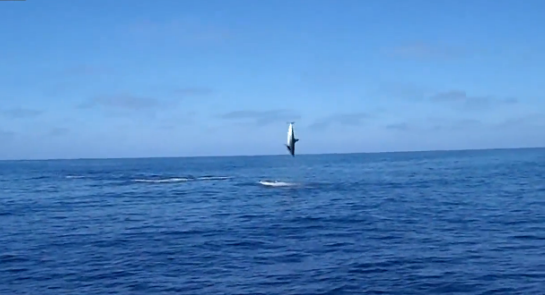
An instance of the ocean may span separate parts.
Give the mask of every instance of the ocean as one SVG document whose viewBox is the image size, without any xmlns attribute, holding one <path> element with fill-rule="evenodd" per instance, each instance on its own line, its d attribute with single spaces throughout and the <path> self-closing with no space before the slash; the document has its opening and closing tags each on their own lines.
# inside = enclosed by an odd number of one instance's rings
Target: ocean
<svg viewBox="0 0 545 295">
<path fill-rule="evenodd" d="M 321 155 L 233 157 L 26 161 L 1 161 L 0 166 L 0 295 L 95 294 L 376 294 L 545 294 L 545 149 L 498 150 Z"/>
</svg>

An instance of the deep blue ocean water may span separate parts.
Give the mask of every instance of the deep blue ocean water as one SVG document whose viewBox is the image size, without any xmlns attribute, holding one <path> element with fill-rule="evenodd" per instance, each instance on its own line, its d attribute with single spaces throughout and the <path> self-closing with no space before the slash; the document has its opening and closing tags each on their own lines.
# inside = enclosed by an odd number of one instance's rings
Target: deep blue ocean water
<svg viewBox="0 0 545 295">
<path fill-rule="evenodd" d="M 533 294 L 545 294 L 545 149 L 331 155 L 149 159 L 26 161 L 0 161 L 0 294 L 147 294 Z"/>
</svg>

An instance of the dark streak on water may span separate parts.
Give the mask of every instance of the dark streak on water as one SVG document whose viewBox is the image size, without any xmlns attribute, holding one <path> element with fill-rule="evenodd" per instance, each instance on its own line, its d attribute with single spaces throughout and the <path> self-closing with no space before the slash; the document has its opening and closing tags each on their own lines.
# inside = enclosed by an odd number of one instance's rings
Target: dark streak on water
<svg viewBox="0 0 545 295">
<path fill-rule="evenodd" d="M 352 155 L 167 159 L 0 162 L 0 294 L 276 294 L 545 294 L 545 149 Z M 296 184 L 292 186 L 266 187 L 258 182 L 267 179 Z"/>
</svg>

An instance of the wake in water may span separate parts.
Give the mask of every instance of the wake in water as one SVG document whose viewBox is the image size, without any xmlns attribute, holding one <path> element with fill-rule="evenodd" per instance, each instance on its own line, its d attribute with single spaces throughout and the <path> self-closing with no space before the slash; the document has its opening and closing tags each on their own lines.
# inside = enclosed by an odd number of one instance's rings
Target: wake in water
<svg viewBox="0 0 545 295">
<path fill-rule="evenodd" d="M 228 176 L 215 176 L 207 175 L 195 177 L 193 176 L 178 177 L 172 176 L 150 175 L 140 175 L 140 178 L 129 179 L 133 182 L 144 183 L 173 183 L 193 181 L 210 181 L 227 180 L 233 178 Z M 127 181 L 127 176 L 123 175 L 111 175 L 108 180 Z M 89 176 L 79 175 L 66 175 L 65 178 L 68 179 L 76 179 L 89 178 Z M 102 180 L 106 180 L 103 177 Z"/>
<path fill-rule="evenodd" d="M 232 178 L 233 177 L 221 176 L 204 176 L 200 177 L 176 177 L 154 178 L 136 179 L 132 180 L 135 182 L 146 183 L 176 183 L 180 182 L 197 181 L 204 181 L 223 180 L 227 180 Z"/>
<path fill-rule="evenodd" d="M 185 182 L 189 180 L 188 178 L 166 178 L 164 179 L 134 179 L 134 182 L 149 183 L 168 183 L 181 182 Z"/>
</svg>

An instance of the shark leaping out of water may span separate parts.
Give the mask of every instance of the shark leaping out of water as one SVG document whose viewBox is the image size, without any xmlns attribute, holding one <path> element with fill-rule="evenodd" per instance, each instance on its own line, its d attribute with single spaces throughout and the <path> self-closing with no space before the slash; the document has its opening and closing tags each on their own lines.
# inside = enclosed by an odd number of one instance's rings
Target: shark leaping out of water
<svg viewBox="0 0 545 295">
<path fill-rule="evenodd" d="M 286 146 L 288 150 L 292 156 L 293 157 L 295 153 L 295 143 L 299 141 L 299 139 L 295 138 L 293 125 L 294 123 L 295 122 L 290 122 L 289 125 L 289 127 L 287 135 L 287 141 Z"/>
</svg>

